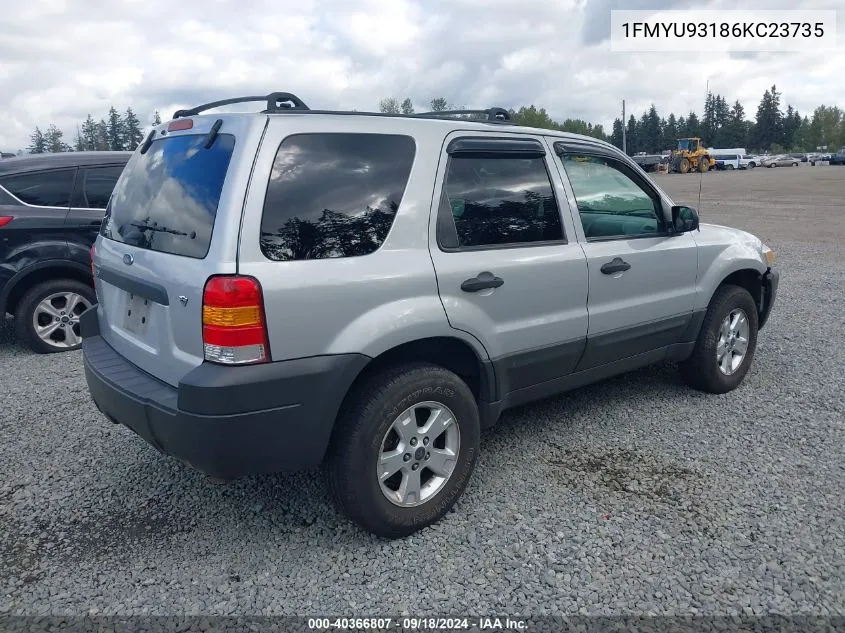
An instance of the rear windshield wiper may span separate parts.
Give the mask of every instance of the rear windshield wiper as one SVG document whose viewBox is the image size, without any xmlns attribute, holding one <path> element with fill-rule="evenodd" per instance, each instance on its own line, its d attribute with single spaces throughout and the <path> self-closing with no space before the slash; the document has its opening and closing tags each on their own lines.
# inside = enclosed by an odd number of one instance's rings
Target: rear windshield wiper
<svg viewBox="0 0 845 633">
<path fill-rule="evenodd" d="M 165 227 L 161 227 L 144 223 L 128 223 L 132 226 L 140 229 L 145 231 L 147 230 L 157 232 L 163 232 L 181 236 L 188 236 L 188 233 Z M 195 236 L 195 232 L 191 232 L 191 237 Z"/>
</svg>

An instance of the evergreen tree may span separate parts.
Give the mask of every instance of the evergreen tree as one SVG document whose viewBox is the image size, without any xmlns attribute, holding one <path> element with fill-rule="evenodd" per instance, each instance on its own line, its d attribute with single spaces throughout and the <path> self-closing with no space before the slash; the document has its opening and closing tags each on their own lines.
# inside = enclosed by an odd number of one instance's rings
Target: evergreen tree
<svg viewBox="0 0 845 633">
<path fill-rule="evenodd" d="M 684 128 L 681 136 L 686 138 L 695 137 L 700 137 L 702 132 L 702 127 L 696 112 L 690 112 L 686 119 Z"/>
<path fill-rule="evenodd" d="M 108 148 L 113 151 L 123 150 L 125 145 L 124 135 L 123 137 L 124 127 L 123 119 L 113 106 L 109 108 L 108 119 L 108 126 L 107 130 Z"/>
<path fill-rule="evenodd" d="M 663 144 L 661 121 L 655 105 L 651 104 L 648 112 L 644 113 L 641 120 L 641 127 L 639 131 L 639 137 L 640 147 L 638 151 L 645 151 L 649 153 L 658 153 L 662 150 Z"/>
<path fill-rule="evenodd" d="M 754 129 L 753 142 L 758 149 L 765 150 L 771 149 L 773 145 L 783 145 L 783 118 L 780 108 L 780 95 L 773 84 L 770 90 L 766 90 L 758 107 Z"/>
<path fill-rule="evenodd" d="M 131 108 L 127 108 L 123 120 L 122 138 L 124 139 L 124 149 L 134 151 L 143 140 L 143 132 L 141 127 L 141 123 Z"/>
<path fill-rule="evenodd" d="M 618 117 L 614 119 L 610 141 L 616 148 L 622 149 L 623 131 L 623 124 L 621 118 Z"/>
<path fill-rule="evenodd" d="M 79 125 L 77 125 L 76 138 L 75 136 L 74 149 L 76 151 L 85 151 L 86 149 L 85 142 Z"/>
<path fill-rule="evenodd" d="M 36 154 L 45 153 L 47 149 L 47 146 L 44 135 L 41 131 L 39 127 L 36 127 L 30 138 L 30 145 L 27 149 L 28 153 Z"/>
<path fill-rule="evenodd" d="M 108 151 L 110 148 L 109 127 L 105 120 L 101 119 L 95 126 L 95 140 L 93 150 L 98 151 Z"/>
<path fill-rule="evenodd" d="M 783 140 L 784 146 L 794 151 L 805 151 L 798 146 L 798 141 L 797 134 L 802 124 L 802 118 L 798 112 L 792 105 L 788 105 L 786 113 L 783 120 Z"/>
<path fill-rule="evenodd" d="M 734 104 L 729 113 L 728 121 L 725 127 L 723 144 L 728 147 L 745 147 L 747 143 L 747 134 L 744 108 L 741 103 L 737 100 Z"/>
<path fill-rule="evenodd" d="M 71 148 L 63 141 L 63 132 L 57 128 L 54 124 L 50 124 L 47 130 L 44 134 L 44 141 L 47 152 L 56 153 L 70 151 Z"/>
<path fill-rule="evenodd" d="M 86 151 L 94 151 L 97 147 L 97 125 L 92 117 L 90 113 L 89 113 L 81 128 L 84 147 Z"/>
<path fill-rule="evenodd" d="M 640 147 L 637 122 L 633 114 L 631 114 L 627 123 L 626 130 L 626 151 L 628 155 L 632 155 L 640 151 Z"/>
<path fill-rule="evenodd" d="M 712 93 L 708 91 L 705 101 L 704 112 L 701 122 L 701 133 L 705 142 L 714 142 L 716 127 L 716 117 L 715 113 L 716 107 L 715 103 L 716 99 Z M 711 146 L 718 147 L 715 144 Z"/>
<path fill-rule="evenodd" d="M 679 134 L 679 124 L 673 112 L 671 113 L 666 121 L 664 128 L 664 145 L 662 149 L 673 149 L 676 145 Z"/>
<path fill-rule="evenodd" d="M 414 114 L 414 108 L 410 98 L 406 98 L 401 104 L 400 108 L 402 113 L 406 115 Z"/>
<path fill-rule="evenodd" d="M 723 96 L 717 95 L 714 101 L 714 123 L 715 127 L 713 135 L 708 141 L 710 147 L 720 147 L 731 146 L 726 144 L 727 132 L 727 128 L 730 122 L 730 114 L 731 110 Z"/>
</svg>

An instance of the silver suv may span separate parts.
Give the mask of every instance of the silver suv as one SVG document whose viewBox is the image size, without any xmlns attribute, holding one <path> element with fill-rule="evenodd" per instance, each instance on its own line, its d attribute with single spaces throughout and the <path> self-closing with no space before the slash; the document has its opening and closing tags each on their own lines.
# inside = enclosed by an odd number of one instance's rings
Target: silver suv
<svg viewBox="0 0 845 633">
<path fill-rule="evenodd" d="M 92 254 L 98 304 L 82 317 L 84 367 L 93 402 L 111 421 L 125 425 L 158 449 L 218 478 L 324 466 L 341 511 L 364 528 L 386 538 L 407 535 L 442 518 L 465 489 L 478 456 L 480 431 L 494 424 L 503 410 L 657 362 L 673 359 L 692 388 L 718 394 L 737 388 L 750 368 L 758 333 L 770 313 L 779 282 L 772 251 L 748 232 L 699 223 L 695 210 L 677 205 L 629 158 L 609 144 L 583 136 L 516 126 L 503 109 L 399 115 L 311 110 L 293 94 L 277 93 L 216 102 L 181 112 L 152 131 L 132 157 L 117 184 Z M 219 106 L 259 99 L 268 101 L 261 113 L 199 114 Z"/>
</svg>

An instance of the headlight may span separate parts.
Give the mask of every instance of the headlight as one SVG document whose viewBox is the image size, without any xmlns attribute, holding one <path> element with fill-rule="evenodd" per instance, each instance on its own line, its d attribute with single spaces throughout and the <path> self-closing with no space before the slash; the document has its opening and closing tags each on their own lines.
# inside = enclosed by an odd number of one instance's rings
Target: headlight
<svg viewBox="0 0 845 633">
<path fill-rule="evenodd" d="M 774 251 L 766 245 L 764 243 L 761 247 L 761 253 L 763 261 L 769 266 L 771 266 L 774 264 L 776 257 Z"/>
</svg>

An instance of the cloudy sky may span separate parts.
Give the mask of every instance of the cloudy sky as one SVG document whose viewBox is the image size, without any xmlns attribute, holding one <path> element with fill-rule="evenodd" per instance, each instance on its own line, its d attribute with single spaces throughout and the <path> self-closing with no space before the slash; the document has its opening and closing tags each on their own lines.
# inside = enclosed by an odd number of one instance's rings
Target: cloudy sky
<svg viewBox="0 0 845 633">
<path fill-rule="evenodd" d="M 276 90 L 293 91 L 313 108 L 377 109 L 381 97 L 409 97 L 420 107 L 437 95 L 467 107 L 536 105 L 545 107 L 554 118 L 578 117 L 610 126 L 623 98 L 637 115 L 653 101 L 661 113 L 701 110 L 707 81 L 713 91 L 742 101 L 752 116 L 764 90 L 775 82 L 785 101 L 805 112 L 820 104 L 845 106 L 845 10 L 839 10 L 837 51 L 733 55 L 692 48 L 685 54 L 610 52 L 610 8 L 737 8 L 735 0 L 425 0 L 117 0 L 113 3 L 91 0 L 26 0 L 0 16 L 0 150 L 11 151 L 26 147 L 32 128 L 56 123 L 72 143 L 77 123 L 90 113 L 98 119 L 105 116 L 109 106 L 132 107 L 146 125 L 157 108 L 165 119 L 177 108 L 241 94 L 264 94 Z M 840 0 L 746 0 L 742 9 L 835 9 Z"/>
</svg>

